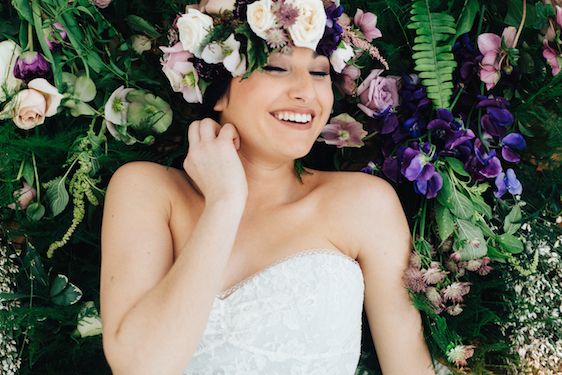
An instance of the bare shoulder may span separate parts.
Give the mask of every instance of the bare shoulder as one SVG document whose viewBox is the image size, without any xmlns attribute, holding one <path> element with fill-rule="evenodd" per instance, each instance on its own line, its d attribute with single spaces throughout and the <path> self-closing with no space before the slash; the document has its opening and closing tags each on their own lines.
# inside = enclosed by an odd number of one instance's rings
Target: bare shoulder
<svg viewBox="0 0 562 375">
<path fill-rule="evenodd" d="M 323 206 L 324 214 L 328 217 L 333 218 L 335 233 L 340 233 L 343 238 L 340 243 L 354 254 L 360 262 L 365 259 L 367 255 L 375 256 L 388 253 L 392 247 L 399 247 L 404 251 L 405 245 L 410 239 L 409 227 L 402 206 L 395 190 L 392 185 L 382 178 L 361 172 L 346 171 L 338 172 L 324 172 L 322 177 L 325 193 L 324 201 L 330 203 Z M 403 253 L 397 255 L 403 258 Z"/>
</svg>

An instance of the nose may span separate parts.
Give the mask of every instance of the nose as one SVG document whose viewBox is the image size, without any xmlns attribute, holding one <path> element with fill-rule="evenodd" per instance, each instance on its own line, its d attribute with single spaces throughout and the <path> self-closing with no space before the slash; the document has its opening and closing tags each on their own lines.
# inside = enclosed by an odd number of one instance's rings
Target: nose
<svg viewBox="0 0 562 375">
<path fill-rule="evenodd" d="M 313 78 L 308 71 L 298 73 L 290 77 L 291 80 L 289 92 L 289 96 L 293 99 L 295 99 L 304 103 L 309 103 L 315 98 L 316 94 L 316 90 L 314 85 Z"/>
</svg>

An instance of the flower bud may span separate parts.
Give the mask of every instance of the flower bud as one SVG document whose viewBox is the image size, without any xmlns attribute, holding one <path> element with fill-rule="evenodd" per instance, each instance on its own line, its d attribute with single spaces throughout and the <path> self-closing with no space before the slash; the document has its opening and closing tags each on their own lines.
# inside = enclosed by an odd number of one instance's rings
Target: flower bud
<svg viewBox="0 0 562 375">
<path fill-rule="evenodd" d="M 131 37 L 132 48 L 139 55 L 146 51 L 149 51 L 151 48 L 151 41 L 148 37 L 143 35 L 136 34 Z"/>
<path fill-rule="evenodd" d="M 15 77 L 22 80 L 27 83 L 36 78 L 47 78 L 50 73 L 50 66 L 46 59 L 41 54 L 34 51 L 28 51 L 21 54 L 18 58 L 14 67 L 14 71 L 13 72 Z"/>
</svg>

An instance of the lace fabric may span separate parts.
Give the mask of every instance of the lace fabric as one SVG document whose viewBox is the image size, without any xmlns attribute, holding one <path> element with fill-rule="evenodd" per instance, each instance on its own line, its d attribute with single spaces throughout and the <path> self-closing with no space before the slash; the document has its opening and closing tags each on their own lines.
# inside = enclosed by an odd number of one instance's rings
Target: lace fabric
<svg viewBox="0 0 562 375">
<path fill-rule="evenodd" d="M 355 373 L 360 354 L 362 314 L 364 291 L 364 282 L 361 269 L 356 261 L 336 250 L 324 249 L 308 249 L 278 261 L 259 272 L 236 284 L 216 297 L 203 335 L 196 351 L 187 366 L 184 375 L 204 375 L 227 374 L 240 375 L 263 374 L 350 375 Z"/>
</svg>

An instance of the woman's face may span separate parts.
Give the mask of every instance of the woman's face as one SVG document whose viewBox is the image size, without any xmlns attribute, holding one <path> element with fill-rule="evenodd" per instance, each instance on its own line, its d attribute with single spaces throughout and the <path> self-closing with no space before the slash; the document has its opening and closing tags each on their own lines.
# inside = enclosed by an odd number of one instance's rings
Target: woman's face
<svg viewBox="0 0 562 375">
<path fill-rule="evenodd" d="M 231 81 L 229 92 L 218 101 L 214 109 L 221 112 L 221 124 L 232 123 L 238 130 L 241 140 L 241 151 L 246 156 L 251 156 L 256 152 L 273 161 L 294 160 L 307 154 L 329 119 L 334 99 L 331 85 L 330 64 L 327 57 L 318 55 L 309 48 L 295 47 L 290 54 L 274 53 L 269 56 L 268 63 L 263 71 L 254 71 L 245 81 L 238 76 Z"/>
</svg>

